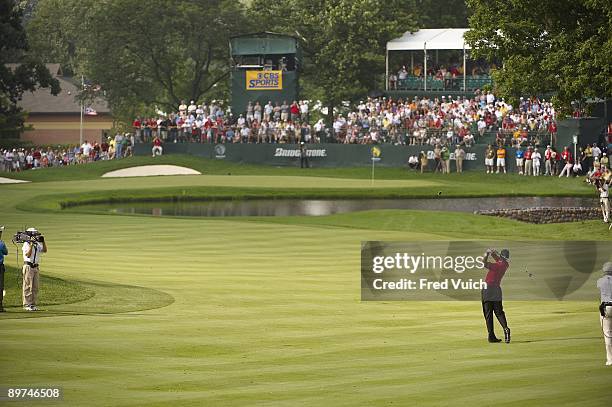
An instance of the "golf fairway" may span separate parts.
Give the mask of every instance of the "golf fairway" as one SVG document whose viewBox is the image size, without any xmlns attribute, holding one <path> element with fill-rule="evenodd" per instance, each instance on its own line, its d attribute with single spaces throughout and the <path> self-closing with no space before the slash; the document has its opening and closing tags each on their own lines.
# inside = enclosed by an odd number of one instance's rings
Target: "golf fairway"
<svg viewBox="0 0 612 407">
<path fill-rule="evenodd" d="M 63 401 L 46 401 L 44 405 L 79 406 L 484 406 L 606 406 L 610 405 L 612 369 L 604 367 L 605 352 L 598 315 L 598 292 L 592 279 L 592 302 L 504 302 L 513 337 L 510 345 L 487 343 L 480 302 L 360 302 L 360 242 L 369 240 L 510 239 L 582 238 L 611 240 L 599 221 L 540 226 L 463 214 L 398 211 L 374 211 L 317 218 L 231 218 L 221 219 L 120 216 L 53 211 L 35 212 L 16 208 L 41 196 L 107 191 L 206 186 L 214 187 L 287 188 L 299 187 L 372 189 L 368 179 L 337 179 L 332 177 L 216 176 L 204 175 L 141 179 L 59 181 L 0 186 L 0 224 L 7 226 L 3 237 L 10 251 L 4 262 L 16 273 L 15 247 L 9 243 L 11 234 L 26 225 L 33 225 L 43 232 L 50 248 L 41 263 L 41 274 L 80 283 L 94 294 L 79 302 L 45 306 L 43 281 L 40 313 L 25 313 L 16 305 L 0 316 L 0 382 L 2 386 L 62 387 Z M 434 177 L 424 180 L 382 180 L 378 188 L 438 188 Z M 38 401 L 21 401 L 14 405 L 39 405 Z"/>
</svg>

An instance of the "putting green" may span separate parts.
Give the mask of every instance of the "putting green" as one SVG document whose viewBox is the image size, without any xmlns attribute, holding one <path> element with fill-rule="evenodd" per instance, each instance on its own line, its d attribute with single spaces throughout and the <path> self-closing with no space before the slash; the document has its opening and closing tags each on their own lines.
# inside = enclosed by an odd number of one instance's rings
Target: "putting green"
<svg viewBox="0 0 612 407">
<path fill-rule="evenodd" d="M 317 187 L 370 189 L 368 180 L 233 175 L 111 180 L 63 181 L 0 186 L 0 222 L 8 226 L 4 236 L 25 225 L 35 225 L 45 234 L 50 248 L 41 265 L 42 274 L 82 284 L 97 294 L 81 302 L 43 307 L 46 311 L 29 318 L 14 318 L 17 308 L 0 316 L 3 386 L 62 386 L 65 400 L 47 405 L 95 406 L 310 405 L 322 406 L 441 405 L 511 405 L 532 406 L 555 405 L 608 406 L 612 369 L 604 367 L 604 350 L 597 311 L 597 290 L 593 286 L 593 302 L 505 303 L 514 338 L 512 345 L 486 343 L 479 302 L 360 302 L 359 253 L 361 240 L 419 240 L 465 238 L 609 238 L 598 222 L 540 226 L 469 215 L 399 211 L 377 211 L 319 218 L 240 219 L 182 219 L 18 211 L 15 206 L 41 195 L 202 185 L 225 187 Z M 143 301 L 156 302 L 155 309 L 129 307 Z M 403 180 L 390 180 L 394 186 L 422 187 Z M 8 266 L 15 266 L 14 247 L 9 244 Z M 108 314 L 116 305 L 138 311 Z M 126 292 L 126 286 L 142 288 Z"/>
</svg>

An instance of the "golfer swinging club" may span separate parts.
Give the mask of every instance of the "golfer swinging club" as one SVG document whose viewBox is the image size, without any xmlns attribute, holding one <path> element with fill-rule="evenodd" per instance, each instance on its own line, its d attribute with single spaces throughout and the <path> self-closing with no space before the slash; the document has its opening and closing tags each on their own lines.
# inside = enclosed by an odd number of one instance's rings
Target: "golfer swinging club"
<svg viewBox="0 0 612 407">
<path fill-rule="evenodd" d="M 601 303 L 599 308 L 601 325 L 603 333 L 606 350 L 606 366 L 612 366 L 612 262 L 606 262 L 603 266 L 602 270 L 604 274 L 597 282 L 597 286 L 600 291 Z"/>
<path fill-rule="evenodd" d="M 509 249 L 503 249 L 499 255 L 494 249 L 488 249 L 485 254 L 484 259 L 485 268 L 488 270 L 485 280 L 487 287 L 482 290 L 482 307 L 488 333 L 488 341 L 491 343 L 498 343 L 502 341 L 496 337 L 494 331 L 493 312 L 497 318 L 504 331 L 505 343 L 510 343 L 510 330 L 508 326 L 502 303 L 502 298 L 501 281 L 509 267 Z"/>
</svg>

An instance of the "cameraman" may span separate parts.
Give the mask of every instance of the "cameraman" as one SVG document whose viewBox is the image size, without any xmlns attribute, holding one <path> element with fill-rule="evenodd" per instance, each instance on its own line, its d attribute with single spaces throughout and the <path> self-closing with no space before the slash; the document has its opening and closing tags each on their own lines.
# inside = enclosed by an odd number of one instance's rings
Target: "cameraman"
<svg viewBox="0 0 612 407">
<path fill-rule="evenodd" d="M 39 264 L 42 253 L 47 253 L 47 246 L 43 236 L 34 228 L 28 228 L 25 233 L 31 238 L 24 243 L 22 248 L 24 264 L 23 267 L 23 306 L 26 311 L 36 311 L 39 309 L 36 306 L 39 287 Z"/>
<path fill-rule="evenodd" d="M 606 366 L 612 366 L 612 262 L 606 262 L 603 266 L 602 270 L 604 274 L 597 282 L 597 286 L 600 291 L 600 295 L 601 303 L 599 308 L 601 317 L 601 323 L 607 355 Z"/>
<path fill-rule="evenodd" d="M 0 226 L 0 312 L 5 312 L 3 307 L 4 285 L 4 276 L 5 272 L 4 261 L 4 256 L 8 255 L 8 250 L 5 244 L 1 239 L 3 230 L 4 230 L 4 226 Z"/>
</svg>

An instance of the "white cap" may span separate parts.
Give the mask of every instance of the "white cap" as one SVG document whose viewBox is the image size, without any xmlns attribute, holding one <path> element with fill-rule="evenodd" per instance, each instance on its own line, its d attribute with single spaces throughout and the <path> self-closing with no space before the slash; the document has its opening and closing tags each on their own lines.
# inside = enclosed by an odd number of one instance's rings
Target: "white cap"
<svg viewBox="0 0 612 407">
<path fill-rule="evenodd" d="M 30 228 L 29 228 L 25 231 L 27 232 L 31 232 L 36 233 L 39 231 L 36 228 L 32 227 Z"/>
</svg>

